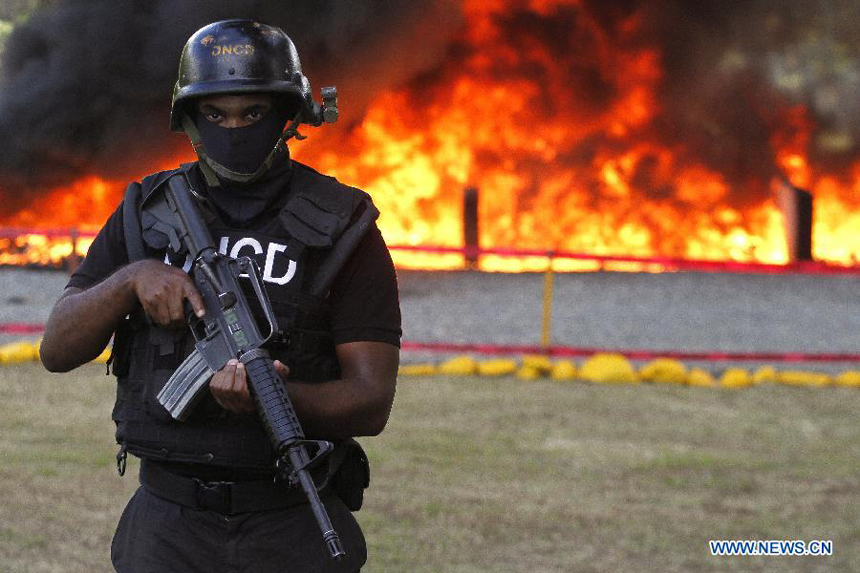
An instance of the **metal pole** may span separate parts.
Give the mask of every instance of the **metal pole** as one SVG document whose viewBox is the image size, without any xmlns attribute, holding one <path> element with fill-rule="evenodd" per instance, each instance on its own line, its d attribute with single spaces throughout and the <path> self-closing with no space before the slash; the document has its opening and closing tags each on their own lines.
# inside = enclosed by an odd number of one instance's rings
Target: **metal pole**
<svg viewBox="0 0 860 573">
<path fill-rule="evenodd" d="M 70 276 L 75 271 L 79 264 L 79 258 L 77 252 L 78 231 L 77 228 L 72 228 L 70 232 L 70 237 L 72 245 L 72 249 L 67 261 L 67 269 Z"/>
<path fill-rule="evenodd" d="M 464 192 L 463 215 L 463 229 L 466 267 L 470 269 L 474 269 L 478 267 L 480 244 L 479 238 L 478 215 L 478 204 L 479 192 L 477 187 L 467 187 Z"/>
<path fill-rule="evenodd" d="M 779 186 L 777 193 L 777 199 L 783 215 L 786 231 L 786 237 L 790 263 L 813 260 L 812 251 L 813 197 L 810 193 L 793 186 L 789 181 L 784 179 Z"/>
<path fill-rule="evenodd" d="M 548 253 L 548 262 L 546 270 L 544 274 L 544 283 L 542 303 L 541 340 L 540 345 L 545 350 L 550 347 L 553 288 L 554 277 L 553 264 L 554 257 L 553 253 Z"/>
</svg>

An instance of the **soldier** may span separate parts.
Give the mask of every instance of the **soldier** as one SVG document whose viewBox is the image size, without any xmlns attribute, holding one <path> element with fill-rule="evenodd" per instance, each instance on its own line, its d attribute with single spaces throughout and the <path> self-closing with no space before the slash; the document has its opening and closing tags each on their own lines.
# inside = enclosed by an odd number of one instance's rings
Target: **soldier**
<svg viewBox="0 0 860 573">
<path fill-rule="evenodd" d="M 66 372 L 96 357 L 115 333 L 111 368 L 119 381 L 114 415 L 121 467 L 128 452 L 140 458 L 141 484 L 122 515 L 110 550 L 113 563 L 118 572 L 358 571 L 367 558 L 364 537 L 350 510 L 358 510 L 369 477 L 366 457 L 352 437 L 378 434 L 385 427 L 394 398 L 401 329 L 396 277 L 390 255 L 375 224 L 364 235 L 325 293 L 314 295 L 307 289 L 342 235 L 371 204 L 367 195 L 290 159 L 286 143 L 301 125 L 332 121 L 337 108 L 316 104 L 292 42 L 281 29 L 248 20 L 230 20 L 209 24 L 192 35 L 182 51 L 169 124 L 188 133 L 199 160 L 131 184 L 122 205 L 108 219 L 52 311 L 41 347 L 41 360 L 50 371 Z M 348 556 L 338 563 L 327 556 L 316 522 L 301 491 L 273 481 L 273 450 L 256 414 L 242 363 L 234 360 L 212 377 L 209 392 L 184 422 L 174 421 L 155 396 L 194 346 L 186 324 L 184 305 L 203 315 L 203 302 L 187 272 L 186 257 L 148 210 L 170 176 L 184 171 L 219 250 L 234 257 L 246 254 L 257 261 L 281 330 L 267 346 L 307 435 L 336 443 L 328 463 L 314 470 L 321 497 Z"/>
</svg>

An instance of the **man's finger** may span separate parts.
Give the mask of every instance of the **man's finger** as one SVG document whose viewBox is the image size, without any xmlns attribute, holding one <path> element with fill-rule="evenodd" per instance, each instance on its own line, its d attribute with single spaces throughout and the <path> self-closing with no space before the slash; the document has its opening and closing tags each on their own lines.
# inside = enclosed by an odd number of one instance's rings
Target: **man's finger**
<svg viewBox="0 0 860 573">
<path fill-rule="evenodd" d="M 229 368 L 226 374 L 225 382 L 221 394 L 221 398 L 225 408 L 231 411 L 235 411 L 234 395 L 232 389 L 235 383 L 236 371 L 235 365 Z"/>
<path fill-rule="evenodd" d="M 240 361 L 236 364 L 235 373 L 232 383 L 232 392 L 236 394 L 242 394 L 243 392 L 247 393 L 247 388 L 245 372 L 245 365 Z"/>
<path fill-rule="evenodd" d="M 181 323 L 184 322 L 184 310 L 181 298 L 171 297 L 167 299 L 166 303 L 171 324 Z"/>
<path fill-rule="evenodd" d="M 169 311 L 163 301 L 159 301 L 153 308 L 153 313 L 152 318 L 158 325 L 163 326 L 167 326 L 170 322 Z"/>
<path fill-rule="evenodd" d="M 245 365 L 240 361 L 237 366 L 236 373 L 234 380 L 233 391 L 235 400 L 240 412 L 245 413 L 249 413 L 255 410 L 253 401 L 250 395 L 245 367 Z"/>
<path fill-rule="evenodd" d="M 274 360 L 274 365 L 276 372 L 282 379 L 286 379 L 289 374 L 289 368 L 284 364 L 278 360 Z"/>
<path fill-rule="evenodd" d="M 190 280 L 183 285 L 183 295 L 190 303 L 197 317 L 199 318 L 205 316 L 205 308 L 201 296 Z"/>
<path fill-rule="evenodd" d="M 239 389 L 244 382 L 244 365 L 239 361 L 237 359 L 233 368 L 233 375 L 229 387 L 225 393 L 228 399 L 229 409 L 234 412 L 242 412 L 242 404 L 240 398 Z"/>
<path fill-rule="evenodd" d="M 224 409 L 232 410 L 231 399 L 231 392 L 235 376 L 237 360 L 232 358 L 223 368 L 214 375 L 210 385 L 210 390 L 217 403 Z"/>
</svg>

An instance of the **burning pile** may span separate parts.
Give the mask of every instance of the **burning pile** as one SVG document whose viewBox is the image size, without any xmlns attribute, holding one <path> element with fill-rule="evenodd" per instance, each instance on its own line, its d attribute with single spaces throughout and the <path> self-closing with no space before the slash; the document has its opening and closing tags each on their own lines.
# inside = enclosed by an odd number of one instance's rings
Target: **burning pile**
<svg viewBox="0 0 860 573">
<path fill-rule="evenodd" d="M 855 265 L 860 258 L 860 162 L 851 126 L 832 137 L 833 119 L 773 78 L 750 54 L 777 54 L 754 49 L 732 35 L 753 31 L 762 21 L 771 26 L 758 33 L 790 47 L 791 16 L 781 16 L 783 4 L 763 2 L 744 14 L 744 24 L 725 6 L 718 18 L 701 2 L 611 4 L 580 0 L 463 0 L 459 5 L 460 25 L 439 31 L 445 43 L 431 64 L 374 92 L 361 116 L 351 115 L 349 90 L 340 85 L 345 124 L 336 129 L 313 131 L 306 142 L 292 143 L 293 156 L 371 193 L 383 214 L 380 225 L 389 244 L 462 246 L 462 192 L 468 185 L 480 188 L 481 245 L 594 253 L 782 263 L 788 261 L 782 221 L 773 186 L 783 176 L 815 197 L 813 255 L 821 261 Z M 126 180 L 89 174 L 36 196 L 25 208 L 2 217 L 2 225 L 98 228 L 120 200 Z M 397 254 L 398 264 L 414 267 L 461 267 L 461 255 Z M 542 262 L 485 256 L 482 267 L 497 270 L 521 270 Z M 141 166 L 137 176 L 191 158 L 185 147 Z M 415 37 L 433 36 L 426 23 L 412 22 Z M 265 18 L 293 33 L 288 20 L 279 21 L 276 14 L 259 13 Z M 312 80 L 314 56 L 299 46 Z M 332 66 L 331 78 L 337 83 L 338 66 Z"/>
</svg>

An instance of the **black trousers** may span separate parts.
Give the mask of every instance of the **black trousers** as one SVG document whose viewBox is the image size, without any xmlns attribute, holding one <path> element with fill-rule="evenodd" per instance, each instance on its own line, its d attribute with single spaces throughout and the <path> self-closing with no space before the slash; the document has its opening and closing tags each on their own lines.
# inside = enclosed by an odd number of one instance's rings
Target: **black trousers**
<svg viewBox="0 0 860 573">
<path fill-rule="evenodd" d="M 190 509 L 157 496 L 141 486 L 125 508 L 112 543 L 111 556 L 116 571 L 120 573 L 265 573 L 356 572 L 365 563 L 367 555 L 364 537 L 355 519 L 339 498 L 331 494 L 325 496 L 322 500 L 348 555 L 342 562 L 334 562 L 325 551 L 319 529 L 308 504 L 303 504 L 280 510 L 239 514 L 227 516 L 210 510 Z"/>
</svg>

